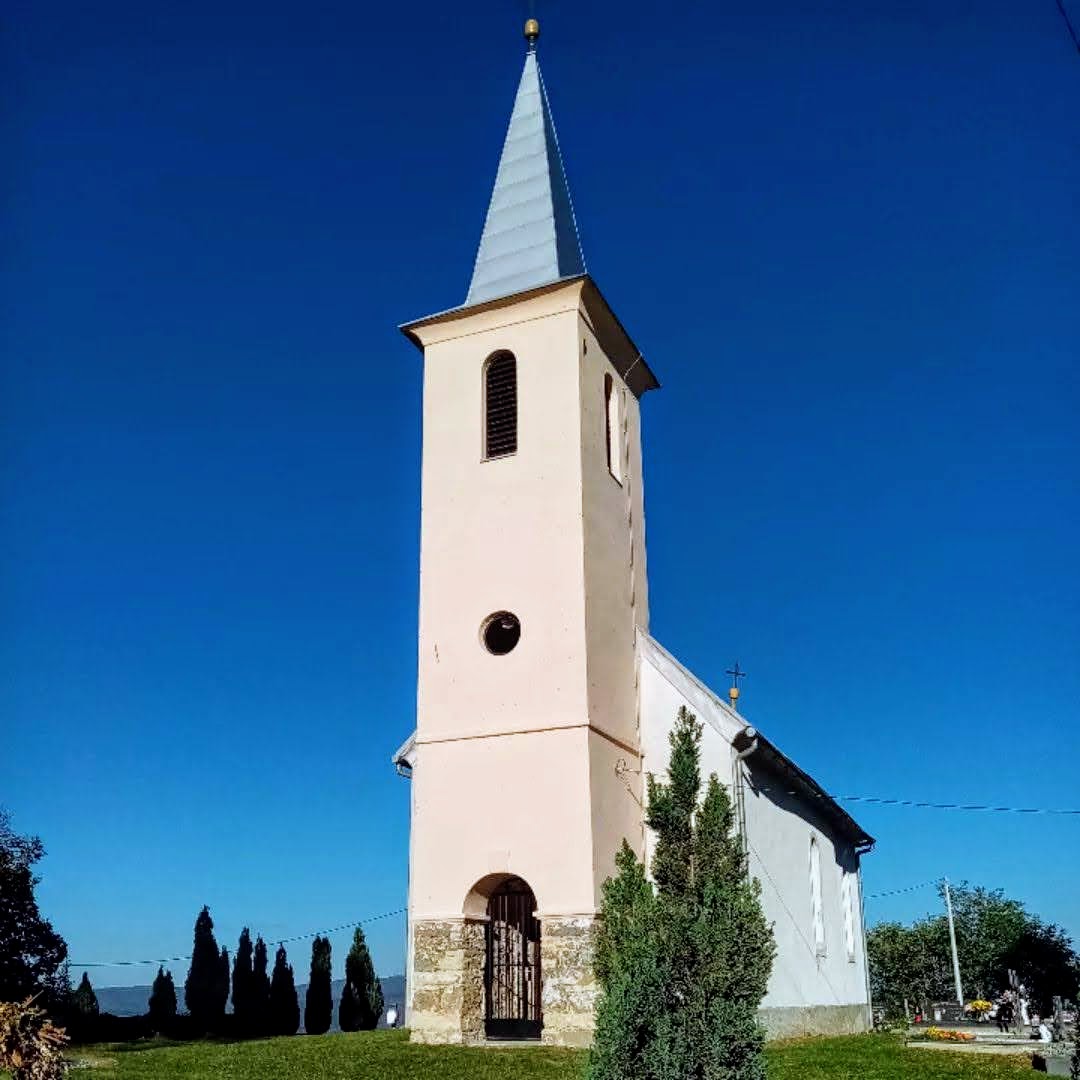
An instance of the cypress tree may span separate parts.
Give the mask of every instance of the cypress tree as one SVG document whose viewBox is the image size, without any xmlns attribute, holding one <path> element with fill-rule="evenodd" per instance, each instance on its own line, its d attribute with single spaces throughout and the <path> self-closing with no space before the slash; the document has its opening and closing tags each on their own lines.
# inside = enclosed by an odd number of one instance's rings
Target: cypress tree
<svg viewBox="0 0 1080 1080">
<path fill-rule="evenodd" d="M 254 1034 L 253 1025 L 253 952 L 249 929 L 245 927 L 241 930 L 232 970 L 232 1003 L 237 1033 L 243 1037 L 249 1037 Z"/>
<path fill-rule="evenodd" d="M 72 995 L 71 1004 L 76 1016 L 84 1020 L 99 1016 L 99 1005 L 87 973 L 83 972 L 81 981 Z"/>
<path fill-rule="evenodd" d="M 276 952 L 269 993 L 269 1030 L 272 1035 L 295 1035 L 298 1029 L 300 1018 L 298 999 L 292 966 L 287 963 L 287 954 L 284 946 L 279 946 Z"/>
<path fill-rule="evenodd" d="M 225 994 L 221 994 L 221 983 L 220 956 L 213 930 L 213 921 L 205 905 L 196 920 L 194 930 L 194 943 L 190 969 L 185 982 L 185 1003 L 196 1029 L 203 1032 L 219 1027 L 228 995 L 227 981 L 228 975 L 227 966 L 225 974 L 226 982 Z"/>
<path fill-rule="evenodd" d="M 260 935 L 255 942 L 251 994 L 251 1011 L 254 1035 L 266 1035 L 270 1028 L 270 980 L 267 972 L 268 962 L 267 948 Z"/>
<path fill-rule="evenodd" d="M 329 1030 L 332 1021 L 333 1009 L 331 978 L 331 945 L 327 937 L 316 936 L 313 942 L 311 965 L 304 1012 L 304 1028 L 306 1034 L 324 1034 Z"/>
<path fill-rule="evenodd" d="M 345 982 L 339 1007 L 339 1025 L 342 1031 L 374 1030 L 383 1011 L 383 999 L 381 986 L 378 980 L 362 929 L 357 926 L 352 945 L 346 959 L 345 970 Z"/>
<path fill-rule="evenodd" d="M 172 1029 L 177 1011 L 177 998 L 172 974 L 160 967 L 153 983 L 148 1008 L 149 1018 L 152 1029 L 158 1033 L 168 1032 Z"/>
<path fill-rule="evenodd" d="M 605 880 L 595 955 L 595 972 L 602 991 L 597 1006 L 595 1035 L 589 1062 L 589 1080 L 638 1080 L 659 1075 L 652 1063 L 664 1017 L 660 1005 L 666 993 L 665 982 L 669 969 L 657 931 L 657 898 L 643 866 L 625 840 L 616 858 L 616 876 Z"/>
<path fill-rule="evenodd" d="M 601 988 L 594 1045 L 589 1064 L 589 1080 L 764 1080 L 763 1033 L 757 1018 L 775 952 L 772 931 L 761 912 L 758 883 L 748 877 L 730 798 L 713 774 L 699 808 L 701 727 L 685 707 L 679 713 L 670 738 L 672 751 L 666 784 L 649 777 L 647 822 L 657 835 L 652 866 L 655 891 L 629 846 L 625 844 L 616 860 L 617 874 L 605 883 L 595 965 Z"/>
</svg>

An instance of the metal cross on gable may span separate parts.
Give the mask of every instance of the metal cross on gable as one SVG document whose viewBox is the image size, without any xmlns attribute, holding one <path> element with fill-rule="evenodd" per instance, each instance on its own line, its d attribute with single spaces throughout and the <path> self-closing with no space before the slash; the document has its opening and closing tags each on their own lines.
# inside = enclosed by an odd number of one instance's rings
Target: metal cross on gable
<svg viewBox="0 0 1080 1080">
<path fill-rule="evenodd" d="M 733 681 L 732 683 L 733 687 L 737 689 L 739 679 L 746 676 L 746 672 L 741 670 L 737 659 L 733 668 L 725 670 L 725 673 L 731 676 Z"/>
</svg>

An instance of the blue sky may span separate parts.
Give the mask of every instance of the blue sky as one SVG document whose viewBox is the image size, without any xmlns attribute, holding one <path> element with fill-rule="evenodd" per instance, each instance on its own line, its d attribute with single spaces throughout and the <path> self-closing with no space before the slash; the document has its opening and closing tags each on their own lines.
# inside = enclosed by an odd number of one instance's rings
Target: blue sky
<svg viewBox="0 0 1080 1080">
<path fill-rule="evenodd" d="M 4 169 L 0 256 L 0 800 L 49 847 L 38 896 L 79 961 L 186 954 L 197 909 L 207 902 L 230 948 L 243 924 L 274 939 L 402 907 L 409 791 L 388 760 L 414 723 L 421 363 L 395 325 L 463 300 L 522 58 L 521 4 L 32 4 L 14 0 L 0 57 Z M 747 670 L 743 710 L 764 731 L 833 792 L 1037 806 L 1080 804 L 1080 497 L 1079 488 L 1080 154 L 1075 127 L 1080 65 L 1053 1 L 728 5 L 566 4 L 543 5 L 541 55 L 589 267 L 665 385 L 644 401 L 649 572 L 654 636 L 718 689 L 736 656 Z M 864 865 L 870 894 L 948 875 L 1006 889 L 1080 937 L 1080 820 L 869 808 L 854 811 L 880 844 Z M 369 930 L 379 971 L 402 970 L 404 922 L 389 918 Z M 868 904 L 869 918 L 913 918 L 937 903 L 930 888 Z M 142 982 L 151 969 L 97 971 L 99 984 Z M 290 954 L 306 978 L 308 945 Z"/>
</svg>

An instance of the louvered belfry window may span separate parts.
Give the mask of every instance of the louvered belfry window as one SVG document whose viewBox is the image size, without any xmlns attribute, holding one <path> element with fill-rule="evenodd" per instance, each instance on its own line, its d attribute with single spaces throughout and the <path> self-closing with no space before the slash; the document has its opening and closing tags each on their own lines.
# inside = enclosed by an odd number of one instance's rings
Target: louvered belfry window
<svg viewBox="0 0 1080 1080">
<path fill-rule="evenodd" d="M 517 401 L 516 358 L 510 352 L 498 352 L 487 361 L 485 372 L 485 437 L 484 456 L 488 459 L 514 454 L 517 449 Z"/>
</svg>

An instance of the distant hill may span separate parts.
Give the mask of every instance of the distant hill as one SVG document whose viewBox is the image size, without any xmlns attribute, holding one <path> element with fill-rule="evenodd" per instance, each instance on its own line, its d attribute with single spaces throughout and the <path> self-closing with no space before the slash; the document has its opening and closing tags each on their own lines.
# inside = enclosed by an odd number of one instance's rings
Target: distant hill
<svg viewBox="0 0 1080 1080">
<path fill-rule="evenodd" d="M 145 1014 L 148 1010 L 148 1003 L 151 989 L 149 985 L 136 986 L 95 988 L 100 1010 L 118 1016 L 135 1016 Z M 402 974 L 380 979 L 386 1009 L 395 1004 L 400 1014 L 405 996 L 405 979 Z M 332 1031 L 338 1031 L 337 1008 L 344 982 L 340 979 L 332 982 L 334 1007 Z M 305 984 L 297 987 L 302 1021 L 307 989 Z M 177 986 L 179 1005 L 183 1008 L 183 987 L 182 982 Z M 385 1022 L 380 1020 L 380 1028 Z"/>
</svg>

